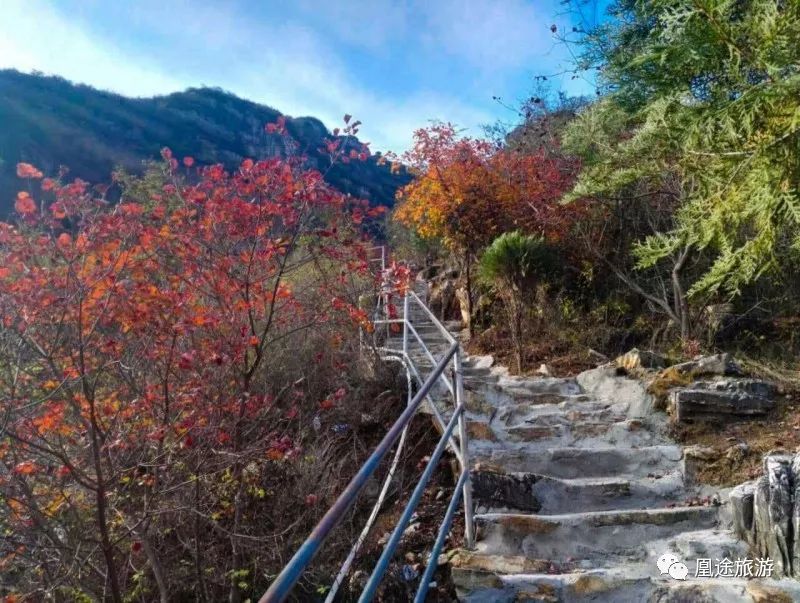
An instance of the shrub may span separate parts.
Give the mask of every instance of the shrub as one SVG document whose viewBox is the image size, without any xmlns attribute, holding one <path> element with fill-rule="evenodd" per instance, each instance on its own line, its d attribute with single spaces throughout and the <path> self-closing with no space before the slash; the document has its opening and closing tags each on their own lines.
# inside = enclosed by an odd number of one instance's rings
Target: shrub
<svg viewBox="0 0 800 603">
<path fill-rule="evenodd" d="M 479 262 L 479 278 L 494 289 L 496 293 L 503 301 L 506 311 L 509 329 L 514 347 L 517 371 L 522 371 L 522 352 L 526 311 L 532 300 L 532 294 L 538 286 L 551 279 L 556 273 L 556 257 L 552 249 L 543 238 L 514 231 L 498 236 L 484 252 Z"/>
</svg>

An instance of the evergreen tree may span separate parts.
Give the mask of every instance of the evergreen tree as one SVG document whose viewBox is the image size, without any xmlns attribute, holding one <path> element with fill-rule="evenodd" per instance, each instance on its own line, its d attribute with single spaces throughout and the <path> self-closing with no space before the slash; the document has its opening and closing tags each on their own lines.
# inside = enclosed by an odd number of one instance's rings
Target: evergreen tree
<svg viewBox="0 0 800 603">
<path fill-rule="evenodd" d="M 640 267 L 650 267 L 667 258 L 703 254 L 711 258 L 707 269 L 692 284 L 689 295 L 704 292 L 734 294 L 777 265 L 779 255 L 800 252 L 800 199 L 797 194 L 800 165 L 800 1 L 790 0 L 620 0 L 610 9 L 615 18 L 585 36 L 583 62 L 599 68 L 602 100 L 583 112 L 565 134 L 566 147 L 584 160 L 584 169 L 570 197 L 631 195 L 633 189 L 674 196 L 677 204 L 673 228 L 648 236 L 634 250 Z"/>
</svg>

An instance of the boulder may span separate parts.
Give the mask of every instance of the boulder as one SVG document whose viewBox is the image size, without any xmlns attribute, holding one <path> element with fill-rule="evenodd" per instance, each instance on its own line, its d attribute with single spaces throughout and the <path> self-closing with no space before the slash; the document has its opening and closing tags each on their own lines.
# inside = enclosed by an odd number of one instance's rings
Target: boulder
<svg viewBox="0 0 800 603">
<path fill-rule="evenodd" d="M 634 348 L 625 354 L 616 358 L 614 362 L 618 367 L 623 368 L 630 372 L 643 369 L 663 369 L 666 365 L 665 358 L 653 352 Z"/>
<path fill-rule="evenodd" d="M 717 460 L 720 455 L 718 451 L 711 447 L 699 445 L 691 445 L 683 449 L 683 469 L 686 483 L 696 483 L 700 470 L 708 464 Z"/>
<path fill-rule="evenodd" d="M 737 536 L 749 544 L 752 557 L 769 558 L 774 562 L 773 577 L 800 577 L 800 454 L 791 454 L 777 449 L 766 454 L 763 461 L 764 475 L 754 481 L 744 483 L 732 489 L 729 496 L 733 528 Z"/>
<path fill-rule="evenodd" d="M 592 361 L 598 365 L 605 364 L 609 362 L 609 358 L 605 355 L 591 348 L 588 348 L 587 353 L 587 358 Z"/>
<path fill-rule="evenodd" d="M 716 460 L 719 456 L 714 448 L 709 446 L 696 445 L 692 445 L 684 448 L 684 457 L 686 458 L 697 459 L 709 462 Z"/>
<path fill-rule="evenodd" d="M 628 406 L 627 417 L 632 419 L 649 417 L 653 411 L 653 396 L 648 393 L 644 384 L 636 379 L 618 375 L 614 366 L 603 366 L 585 371 L 576 376 L 576 380 L 584 392 L 590 394 L 603 401 L 614 403 L 624 403 Z"/>
<path fill-rule="evenodd" d="M 721 376 L 726 375 L 738 376 L 743 373 L 730 354 L 722 353 L 714 355 L 701 357 L 690 361 L 674 365 L 670 367 L 680 374 L 695 376 L 694 377 L 706 375 L 717 375 Z"/>
<path fill-rule="evenodd" d="M 764 458 L 765 475 L 757 480 L 754 493 L 753 508 L 753 520 L 755 551 L 758 556 L 771 558 L 774 563 L 774 576 L 792 576 L 792 541 L 791 526 L 793 513 L 792 456 L 785 454 L 770 454 Z"/>
<path fill-rule="evenodd" d="M 472 475 L 472 483 L 473 495 L 477 501 L 491 507 L 509 507 L 535 513 L 541 509 L 541 503 L 533 493 L 533 486 L 541 477 L 531 474 L 508 474 L 476 470 Z"/>
<path fill-rule="evenodd" d="M 438 315 L 441 319 L 445 319 L 451 316 L 455 298 L 455 286 L 452 280 L 444 279 L 430 284 L 428 304 L 434 313 Z"/>
<path fill-rule="evenodd" d="M 792 532 L 794 539 L 792 545 L 791 554 L 793 573 L 794 577 L 800 577 L 800 454 L 796 454 L 792 462 L 791 469 L 791 474 L 793 478 L 793 496 L 794 506 L 792 510 L 791 520 Z"/>
<path fill-rule="evenodd" d="M 674 390 L 670 393 L 669 406 L 673 415 L 678 422 L 696 419 L 726 421 L 763 416 L 773 409 L 775 404 L 770 392 L 775 392 L 771 384 L 750 379 L 730 379 L 711 382 L 695 382 L 687 388 Z"/>
<path fill-rule="evenodd" d="M 749 446 L 745 443 L 740 443 L 730 446 L 725 452 L 726 459 L 736 462 L 743 460 L 748 454 L 750 450 Z"/>
<path fill-rule="evenodd" d="M 729 378 L 710 381 L 697 381 L 693 383 L 692 388 L 720 392 L 744 392 L 754 396 L 765 398 L 773 398 L 777 393 L 777 387 L 772 383 L 765 381 L 749 378 Z"/>
<path fill-rule="evenodd" d="M 485 369 L 487 370 L 493 366 L 495 361 L 494 357 L 490 355 L 476 355 L 474 356 L 468 356 L 467 362 L 471 368 L 478 369 Z"/>
<path fill-rule="evenodd" d="M 469 300 L 466 288 L 464 287 L 460 287 L 455 290 L 455 296 L 458 302 L 458 306 L 460 311 L 461 321 L 465 328 L 468 328 L 471 322 L 472 318 L 469 311 Z"/>
<path fill-rule="evenodd" d="M 753 513 L 754 497 L 756 486 L 756 481 L 751 481 L 739 485 L 732 489 L 729 495 L 733 522 L 733 529 L 737 536 L 752 546 L 754 544 L 753 533 Z"/>
</svg>

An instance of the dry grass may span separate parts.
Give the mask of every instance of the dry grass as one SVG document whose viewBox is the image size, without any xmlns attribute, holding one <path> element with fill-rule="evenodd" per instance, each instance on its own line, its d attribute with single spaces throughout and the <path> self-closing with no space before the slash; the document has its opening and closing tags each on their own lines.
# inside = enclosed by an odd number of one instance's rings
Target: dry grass
<svg viewBox="0 0 800 603">
<path fill-rule="evenodd" d="M 739 356 L 736 361 L 749 376 L 775 382 L 780 393 L 776 409 L 763 419 L 723 425 L 701 422 L 673 427 L 675 437 L 686 445 L 697 445 L 711 447 L 715 450 L 714 461 L 698 462 L 697 480 L 706 484 L 725 487 L 730 487 L 755 478 L 763 474 L 762 463 L 763 456 L 770 451 L 780 449 L 789 452 L 800 452 L 800 372 L 785 365 L 768 364 L 749 358 Z M 742 443 L 748 446 L 746 454 L 728 453 L 732 447 Z"/>
<path fill-rule="evenodd" d="M 527 338 L 523 348 L 523 375 L 534 374 L 542 364 L 546 364 L 554 376 L 570 376 L 596 366 L 596 360 L 589 355 L 588 348 L 583 348 L 565 340 L 559 340 L 546 336 L 531 336 Z M 511 340 L 506 333 L 493 328 L 475 336 L 467 345 L 469 354 L 490 354 L 495 357 L 496 364 L 505 366 L 512 370 L 515 363 Z"/>
<path fill-rule="evenodd" d="M 673 428 L 676 439 L 686 445 L 696 445 L 713 448 L 715 452 L 711 461 L 698 461 L 696 478 L 702 483 L 722 487 L 730 487 L 755 478 L 762 474 L 762 457 L 771 450 L 782 449 L 789 452 L 800 451 L 800 396 L 793 394 L 782 399 L 777 409 L 765 419 L 724 425 L 700 422 L 688 425 L 678 425 Z M 743 456 L 730 450 L 742 442 L 749 447 Z"/>
</svg>

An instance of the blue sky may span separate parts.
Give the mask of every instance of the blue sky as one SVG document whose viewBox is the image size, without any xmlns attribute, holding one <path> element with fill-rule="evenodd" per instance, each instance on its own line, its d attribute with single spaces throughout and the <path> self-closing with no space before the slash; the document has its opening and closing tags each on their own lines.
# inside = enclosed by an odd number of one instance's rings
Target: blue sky
<svg viewBox="0 0 800 603">
<path fill-rule="evenodd" d="M 0 32 L 0 68 L 34 69 L 136 97 L 163 94 L 199 85 L 218 86 L 246 98 L 275 107 L 290 115 L 314 115 L 332 128 L 340 124 L 342 114 L 351 113 L 363 122 L 361 137 L 371 142 L 373 150 L 405 150 L 413 130 L 433 119 L 452 121 L 478 135 L 480 125 L 514 117 L 491 98 L 496 95 L 513 105 L 533 91 L 533 75 L 561 72 L 570 62 L 569 50 L 555 39 L 549 28 L 555 23 L 560 32 L 572 29 L 572 18 L 558 0 L 411 0 L 405 1 L 309 0 L 255 1 L 151 0 L 121 1 L 95 0 L 4 0 Z M 552 85 L 573 94 L 589 92 L 587 82 L 565 75 L 549 79 Z"/>
</svg>

